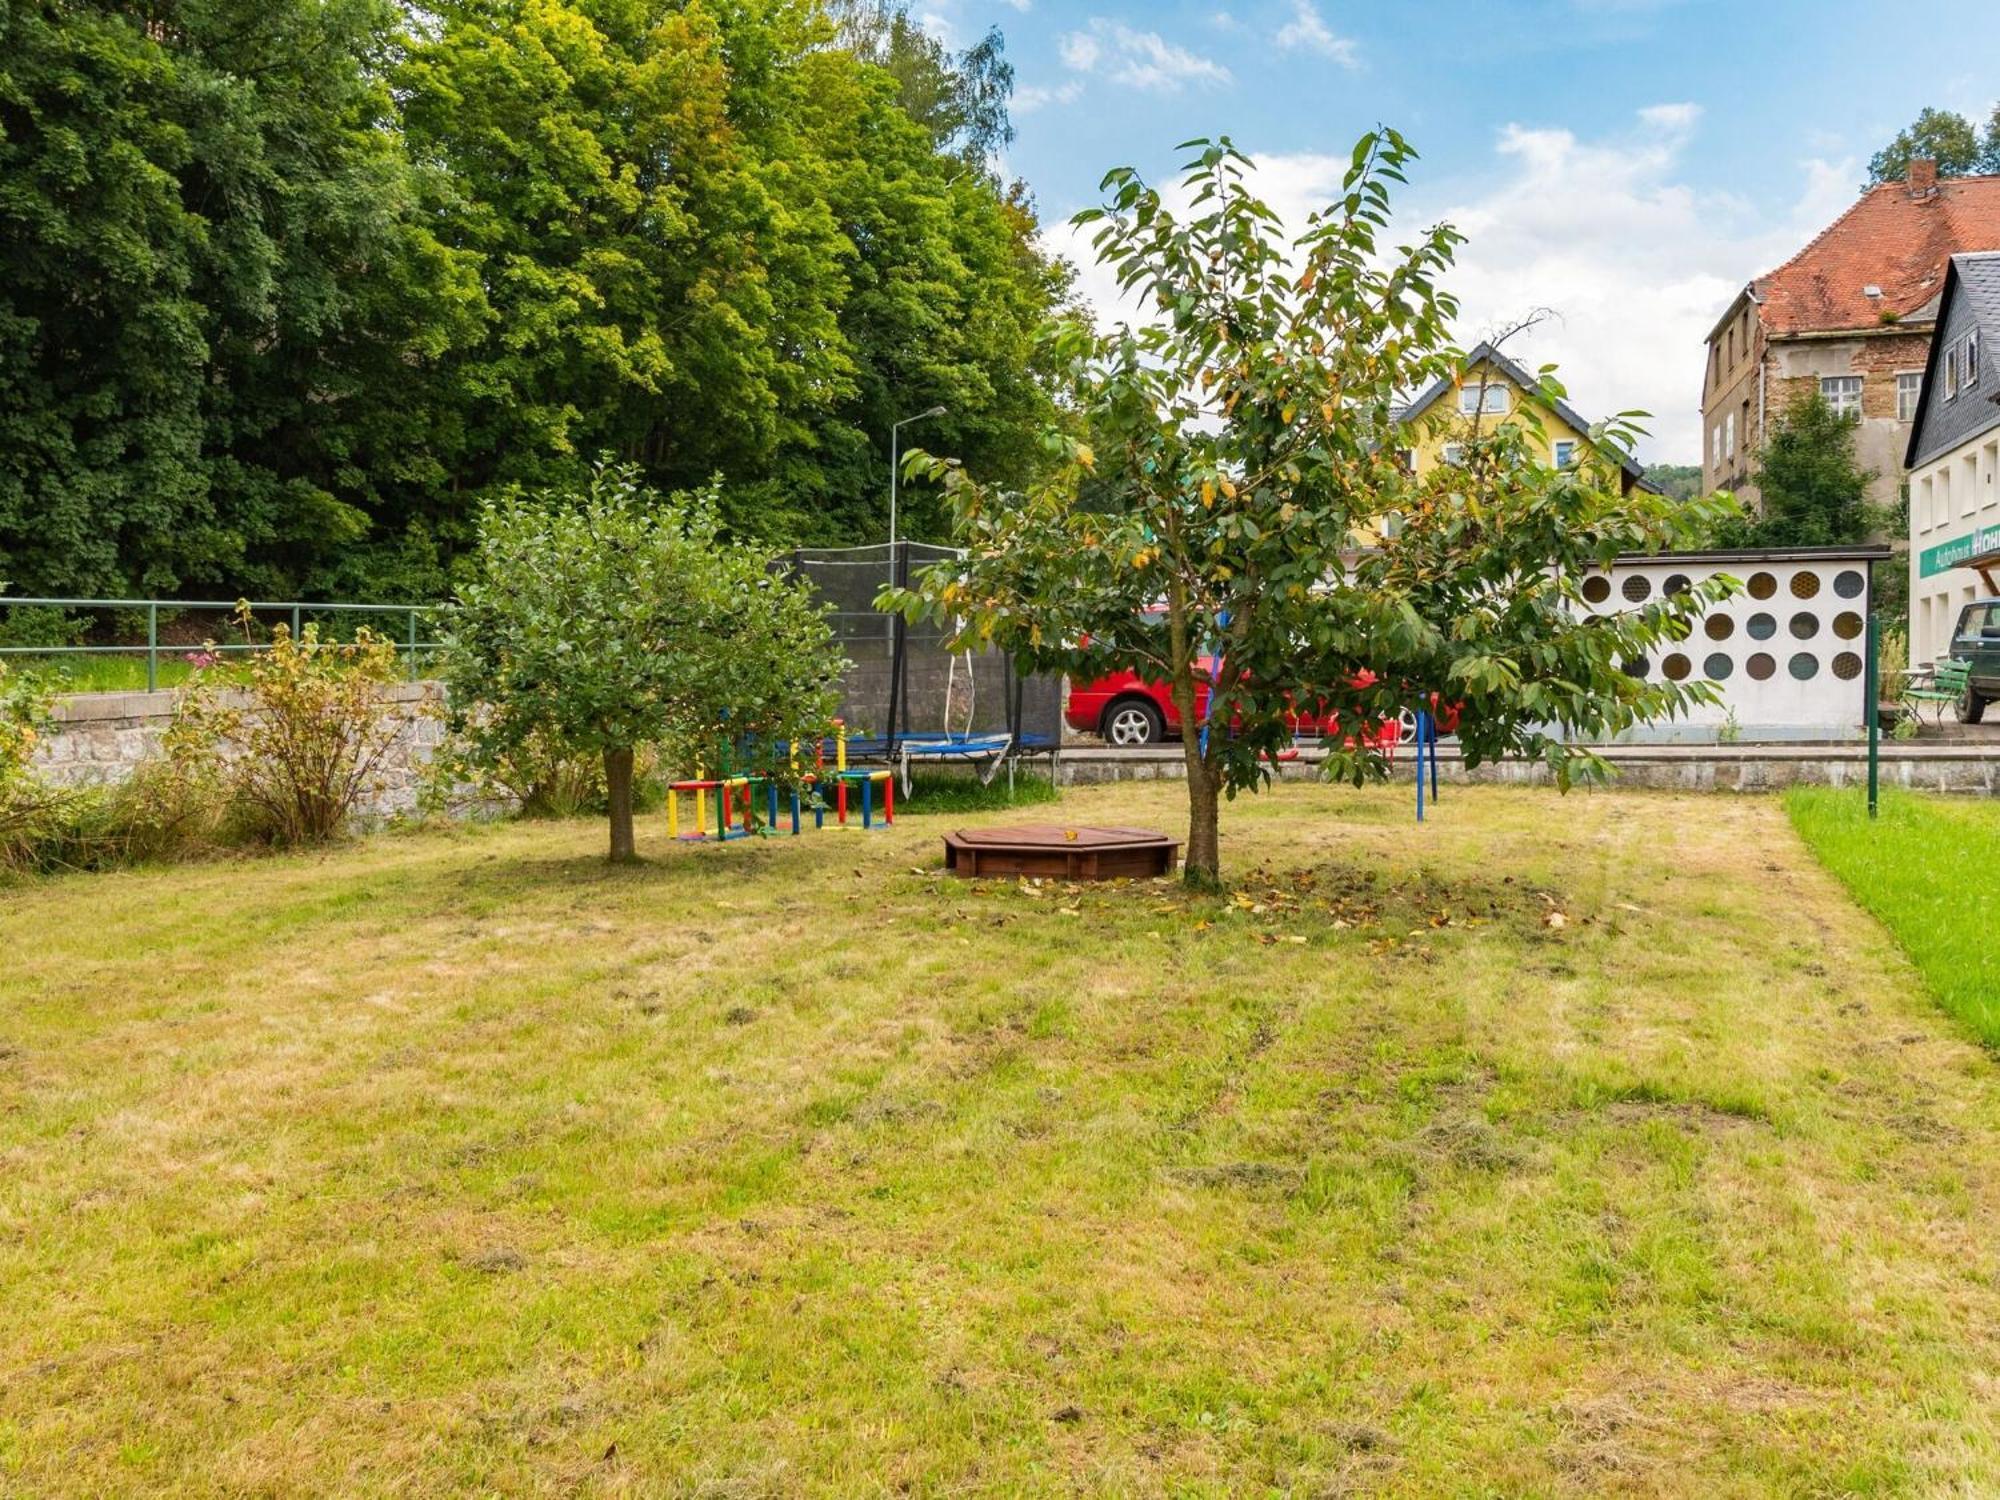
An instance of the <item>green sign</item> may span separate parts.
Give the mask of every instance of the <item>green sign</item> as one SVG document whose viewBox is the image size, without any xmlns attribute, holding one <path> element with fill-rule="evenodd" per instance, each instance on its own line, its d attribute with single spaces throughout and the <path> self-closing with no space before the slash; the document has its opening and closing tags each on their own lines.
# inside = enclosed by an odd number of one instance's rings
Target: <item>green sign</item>
<svg viewBox="0 0 2000 1500">
<path fill-rule="evenodd" d="M 2000 551 L 2000 526 L 1979 527 L 1962 536 L 1925 550 L 1920 556 L 1920 577 L 1930 577 L 1964 565 L 1972 558 Z"/>
</svg>

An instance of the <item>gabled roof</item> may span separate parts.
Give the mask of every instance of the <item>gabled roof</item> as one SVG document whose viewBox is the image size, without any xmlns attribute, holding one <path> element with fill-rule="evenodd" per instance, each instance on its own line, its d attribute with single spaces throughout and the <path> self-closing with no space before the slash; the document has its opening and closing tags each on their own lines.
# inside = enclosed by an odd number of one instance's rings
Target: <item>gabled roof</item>
<svg viewBox="0 0 2000 1500">
<path fill-rule="evenodd" d="M 1959 303 L 1964 302 L 1982 333 L 1982 351 L 1985 361 L 2000 358 L 2000 248 L 1982 253 L 1954 255 L 1948 262 L 1936 319 L 1941 332 Z M 1942 337 L 1932 340 L 1919 398 L 1904 456 L 1904 468 L 1916 468 L 1935 400 L 1940 400 L 1941 372 L 1945 341 Z M 2000 424 L 2000 383 L 1986 378 L 1981 383 L 1995 388 L 1984 398 L 1996 408 L 1991 422 L 1977 423 L 1972 430 L 1940 435 L 1947 450 Z"/>
<path fill-rule="evenodd" d="M 2000 248 L 2000 176 L 1941 178 L 1932 190 L 1914 192 L 1902 181 L 1874 186 L 1788 262 L 1750 283 L 1764 328 L 1777 335 L 1878 328 L 1913 316 L 1928 321 L 1928 310 L 1940 292 L 1951 255 Z M 1877 298 L 1865 294 L 1871 284 L 1881 291 Z"/>
<path fill-rule="evenodd" d="M 1460 372 L 1473 370 L 1482 364 L 1490 365 L 1520 390 L 1549 405 L 1563 421 L 1579 434 L 1588 434 L 1593 424 L 1562 399 L 1549 397 L 1542 392 L 1539 379 L 1503 353 L 1491 342 L 1483 341 L 1464 356 Z M 1414 422 L 1448 393 L 1458 388 L 1462 381 L 1442 376 L 1395 416 L 1399 425 Z M 1645 476 L 1643 468 L 1628 455 L 1621 458 L 1621 468 L 1634 483 L 1654 493 L 1661 493 Z"/>
</svg>

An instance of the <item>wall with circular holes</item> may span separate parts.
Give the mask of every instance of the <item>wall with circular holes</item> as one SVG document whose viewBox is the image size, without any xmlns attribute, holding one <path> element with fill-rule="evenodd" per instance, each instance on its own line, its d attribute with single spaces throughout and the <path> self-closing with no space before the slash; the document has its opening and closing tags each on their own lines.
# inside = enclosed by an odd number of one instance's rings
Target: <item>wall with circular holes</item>
<svg viewBox="0 0 2000 1500">
<path fill-rule="evenodd" d="M 1775 554 L 1754 559 L 1684 555 L 1620 563 L 1585 580 L 1585 607 L 1598 615 L 1642 609 L 1667 594 L 1684 591 L 1714 574 L 1727 574 L 1745 585 L 1731 600 L 1708 610 L 1685 641 L 1664 644 L 1651 659 L 1627 662 L 1626 670 L 1654 680 L 1714 681 L 1722 692 L 1721 706 L 1697 706 L 1689 715 L 1631 732 L 1627 739 L 1713 741 L 1733 724 L 1744 740 L 1850 738 L 1863 733 L 1865 624 L 1870 605 L 1870 557 L 1817 555 L 1797 560 Z"/>
</svg>

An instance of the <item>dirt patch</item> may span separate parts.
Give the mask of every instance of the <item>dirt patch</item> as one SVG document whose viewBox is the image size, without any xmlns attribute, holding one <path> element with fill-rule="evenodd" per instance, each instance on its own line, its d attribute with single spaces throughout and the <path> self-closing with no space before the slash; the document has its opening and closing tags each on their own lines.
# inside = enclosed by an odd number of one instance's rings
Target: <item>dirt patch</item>
<svg viewBox="0 0 2000 1500">
<path fill-rule="evenodd" d="M 1162 1173 L 1168 1180 L 1184 1186 L 1214 1189 L 1271 1190 L 1290 1193 L 1303 1188 L 1307 1173 L 1301 1168 L 1268 1162 L 1244 1161 L 1211 1165 L 1168 1168 Z"/>
</svg>

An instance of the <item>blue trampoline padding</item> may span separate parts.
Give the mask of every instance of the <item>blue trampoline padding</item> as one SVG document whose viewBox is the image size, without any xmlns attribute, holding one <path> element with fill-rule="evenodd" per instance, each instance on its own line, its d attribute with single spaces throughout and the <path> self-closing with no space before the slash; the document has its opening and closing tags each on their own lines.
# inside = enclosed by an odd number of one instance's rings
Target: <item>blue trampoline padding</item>
<svg viewBox="0 0 2000 1500">
<path fill-rule="evenodd" d="M 952 735 L 907 737 L 898 741 L 898 748 L 907 755 L 946 757 L 953 756 L 986 755 L 1003 752 L 1013 744 L 1012 736 L 1004 733 L 989 735 Z"/>
</svg>

